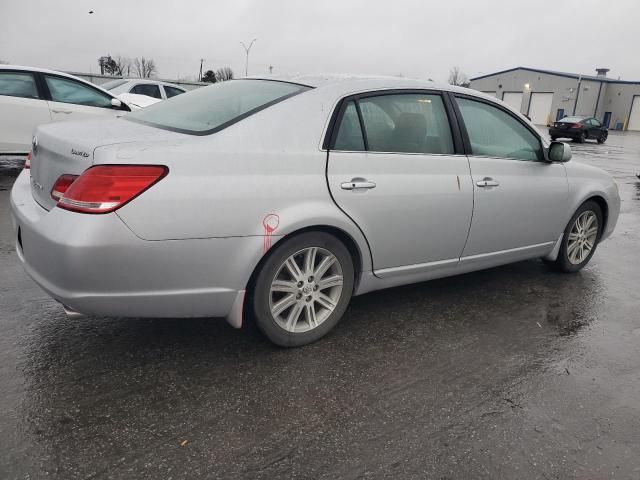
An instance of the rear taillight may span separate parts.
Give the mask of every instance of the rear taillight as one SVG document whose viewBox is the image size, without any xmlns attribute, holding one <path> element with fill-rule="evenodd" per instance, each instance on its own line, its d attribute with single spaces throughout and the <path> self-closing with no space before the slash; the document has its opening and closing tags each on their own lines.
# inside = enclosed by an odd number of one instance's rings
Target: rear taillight
<svg viewBox="0 0 640 480">
<path fill-rule="evenodd" d="M 58 207 L 72 211 L 86 213 L 106 213 L 114 211 L 121 207 L 139 195 L 159 181 L 169 172 L 167 166 L 149 165 L 100 165 L 89 168 L 72 183 L 58 202 Z"/>
<path fill-rule="evenodd" d="M 51 195 L 52 199 L 58 202 L 63 196 L 71 185 L 78 177 L 77 175 L 72 175 L 66 174 L 59 177 L 53 187 L 51 191 Z"/>
<path fill-rule="evenodd" d="M 24 168 L 25 169 L 30 169 L 31 165 L 32 156 L 32 152 L 30 151 L 27 156 L 25 161 Z"/>
<path fill-rule="evenodd" d="M 573 124 L 569 127 L 574 129 L 581 128 L 582 125 L 580 124 Z"/>
</svg>

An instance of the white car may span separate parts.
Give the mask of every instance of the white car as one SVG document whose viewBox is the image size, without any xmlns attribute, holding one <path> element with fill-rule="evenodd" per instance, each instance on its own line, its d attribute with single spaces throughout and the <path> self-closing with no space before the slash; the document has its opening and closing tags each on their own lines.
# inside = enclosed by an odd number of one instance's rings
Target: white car
<svg viewBox="0 0 640 480">
<path fill-rule="evenodd" d="M 30 67 L 7 65 L 0 65 L 0 154 L 27 154 L 31 148 L 33 130 L 39 125 L 62 120 L 75 120 L 88 118 L 120 116 L 136 108 L 129 105 L 105 90 L 77 77 L 56 71 Z"/>
<path fill-rule="evenodd" d="M 164 100 L 181 94 L 187 91 L 177 85 L 166 82 L 137 78 L 139 79 L 116 79 L 105 83 L 101 85 L 102 88 L 109 91 L 118 97 L 122 94 L 130 94 L 145 95 L 160 100 Z"/>
<path fill-rule="evenodd" d="M 127 93 L 123 93 L 119 95 L 118 94 L 118 98 L 130 106 L 134 110 L 146 107 L 161 101 L 160 99 L 139 94 Z"/>
</svg>

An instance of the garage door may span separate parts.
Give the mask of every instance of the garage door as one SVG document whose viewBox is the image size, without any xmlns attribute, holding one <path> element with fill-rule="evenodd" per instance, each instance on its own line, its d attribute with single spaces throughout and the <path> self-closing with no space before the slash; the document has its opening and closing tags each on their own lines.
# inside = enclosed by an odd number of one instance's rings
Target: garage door
<svg viewBox="0 0 640 480">
<path fill-rule="evenodd" d="M 539 125 L 547 125 L 549 121 L 549 115 L 550 115 L 553 97 L 553 93 L 532 93 L 531 96 L 529 110 L 529 116 L 534 124 Z"/>
<path fill-rule="evenodd" d="M 629 119 L 627 129 L 632 130 L 640 131 L 640 96 L 635 96 L 632 105 L 631 113 Z"/>
<path fill-rule="evenodd" d="M 502 100 L 517 111 L 520 112 L 522 103 L 523 93 L 521 92 L 504 92 Z"/>
</svg>

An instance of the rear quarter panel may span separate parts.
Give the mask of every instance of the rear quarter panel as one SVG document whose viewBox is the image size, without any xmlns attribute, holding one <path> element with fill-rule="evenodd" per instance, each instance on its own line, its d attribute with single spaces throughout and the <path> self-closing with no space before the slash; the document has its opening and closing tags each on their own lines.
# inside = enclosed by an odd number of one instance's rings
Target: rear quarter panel
<svg viewBox="0 0 640 480">
<path fill-rule="evenodd" d="M 192 140 L 181 145 L 148 146 L 137 151 L 126 145 L 100 148 L 100 163 L 138 163 L 167 165 L 170 171 L 167 177 L 117 212 L 120 217 L 136 235 L 145 240 L 156 240 L 258 236 L 272 236 L 264 245 L 265 250 L 284 236 L 302 228 L 319 225 L 327 225 L 339 228 L 351 235 L 362 250 L 366 249 L 366 241 L 353 222 L 337 208 L 329 194 L 325 174 L 327 153 L 319 148 L 320 140 L 335 100 L 325 102 L 320 94 L 309 91 L 257 113 L 217 133 L 206 136 L 194 136 Z M 368 253 L 362 258 L 369 259 Z"/>
</svg>

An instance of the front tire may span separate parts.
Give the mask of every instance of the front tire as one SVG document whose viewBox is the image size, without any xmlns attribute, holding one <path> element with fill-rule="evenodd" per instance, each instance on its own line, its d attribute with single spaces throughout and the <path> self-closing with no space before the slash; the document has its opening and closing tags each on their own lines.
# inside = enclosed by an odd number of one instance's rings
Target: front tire
<svg viewBox="0 0 640 480">
<path fill-rule="evenodd" d="M 275 344 L 284 347 L 296 347 L 312 343 L 325 335 L 336 325 L 343 315 L 352 295 L 354 283 L 354 270 L 352 258 L 346 246 L 332 235 L 322 232 L 307 232 L 288 239 L 276 246 L 263 265 L 256 278 L 253 294 L 253 308 L 257 327 Z"/>
<path fill-rule="evenodd" d="M 590 200 L 581 205 L 572 217 L 565 229 L 557 259 L 551 262 L 545 262 L 553 268 L 566 273 L 571 273 L 579 271 L 588 263 L 595 252 L 602 233 L 603 223 L 603 216 L 601 208 L 596 202 Z"/>
<path fill-rule="evenodd" d="M 608 137 L 608 133 L 606 132 L 602 132 L 601 136 L 597 139 L 597 141 L 600 145 L 601 144 L 605 143 Z"/>
</svg>

